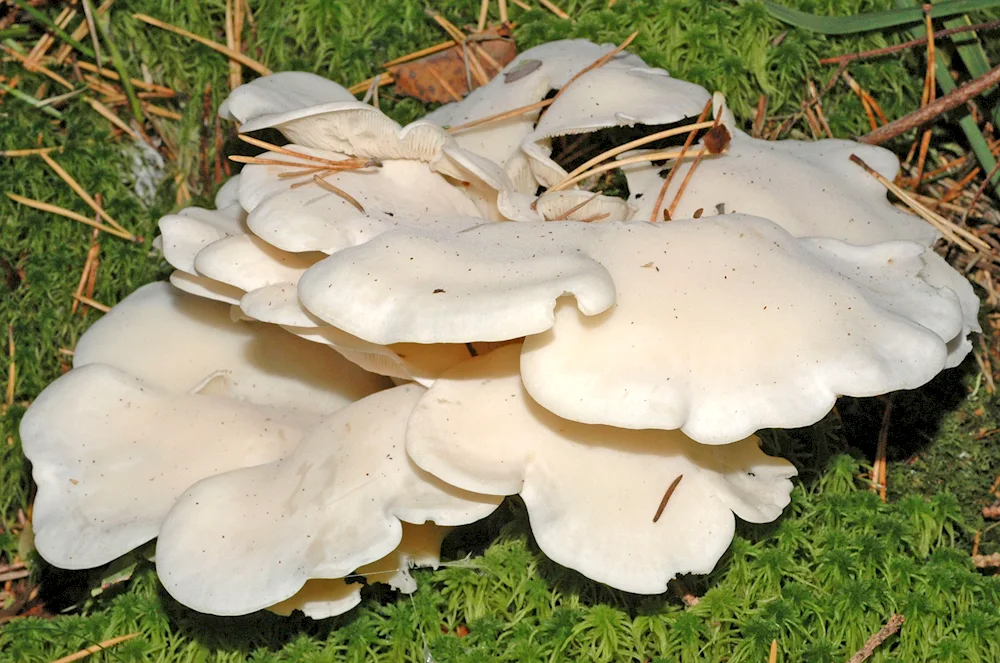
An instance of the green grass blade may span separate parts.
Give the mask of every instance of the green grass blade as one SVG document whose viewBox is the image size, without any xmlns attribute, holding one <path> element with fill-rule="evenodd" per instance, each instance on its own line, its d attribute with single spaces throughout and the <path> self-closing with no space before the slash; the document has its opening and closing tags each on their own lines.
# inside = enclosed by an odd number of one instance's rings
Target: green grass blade
<svg viewBox="0 0 1000 663">
<path fill-rule="evenodd" d="M 919 7 L 904 7 L 887 11 L 837 17 L 819 16 L 779 5 L 765 0 L 762 4 L 771 15 L 780 20 L 793 26 L 828 35 L 838 35 L 860 33 L 922 22 L 924 18 L 923 10 Z M 1000 6 L 1000 0 L 947 0 L 933 5 L 931 12 L 932 18 L 944 18 L 973 11 Z"/>
<path fill-rule="evenodd" d="M 976 32 L 969 32 L 952 36 L 951 39 L 956 46 L 958 52 L 970 75 L 974 78 L 978 78 L 986 74 L 992 67 L 979 38 Z M 971 20 L 966 16 L 944 22 L 947 28 L 963 27 L 972 24 Z M 1000 102 L 994 101 L 994 106 L 992 116 L 995 125 L 1000 126 Z M 990 96 L 996 92 L 984 94 L 984 98 L 988 99 L 995 98 Z"/>
<path fill-rule="evenodd" d="M 124 59 L 112 40 L 110 32 L 110 17 L 105 21 L 97 20 L 95 22 L 104 44 L 111 56 L 113 66 L 119 75 L 120 82 L 128 100 L 134 117 L 141 127 L 144 121 L 144 117 L 138 97 L 133 86 L 129 75 L 124 66 Z"/>
</svg>

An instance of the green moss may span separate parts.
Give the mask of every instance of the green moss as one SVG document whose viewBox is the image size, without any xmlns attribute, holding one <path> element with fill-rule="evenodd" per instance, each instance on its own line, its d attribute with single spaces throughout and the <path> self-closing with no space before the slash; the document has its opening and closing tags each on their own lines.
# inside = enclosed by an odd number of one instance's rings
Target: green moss
<svg viewBox="0 0 1000 663">
<path fill-rule="evenodd" d="M 972 569 L 968 553 L 975 530 L 987 529 L 980 512 L 1000 459 L 997 436 L 977 437 L 998 426 L 1000 411 L 968 364 L 920 391 L 896 396 L 890 435 L 889 504 L 865 489 L 863 458 L 872 458 L 883 406 L 878 400 L 842 400 L 835 415 L 806 430 L 764 432 L 767 450 L 789 457 L 801 471 L 791 507 L 777 524 L 739 527 L 739 536 L 713 574 L 683 580 L 703 600 L 690 609 L 671 596 L 638 597 L 607 589 L 545 560 L 532 543 L 523 506 L 517 501 L 446 543 L 452 566 L 418 573 L 421 588 L 411 597 L 399 597 L 377 586 L 365 589 L 365 603 L 349 615 L 321 622 L 262 614 L 239 618 L 205 617 L 177 605 L 160 589 L 150 564 L 140 561 L 132 580 L 90 598 L 103 573 L 65 573 L 33 562 L 51 610 L 73 609 L 53 620 L 13 620 L 0 631 L 0 660 L 21 663 L 47 661 L 123 633 L 140 630 L 141 636 L 89 661 L 355 661 L 365 660 L 460 661 L 763 661 L 772 639 L 778 639 L 783 661 L 844 661 L 895 611 L 908 617 L 903 632 L 880 648 L 871 661 L 996 661 L 1000 582 Z M 174 207 L 173 176 L 186 177 L 197 201 L 207 201 L 214 184 L 199 177 L 202 96 L 207 84 L 215 107 L 227 92 L 225 59 L 180 37 L 133 21 L 130 12 L 144 12 L 222 42 L 224 1 L 140 0 L 113 6 L 112 28 L 134 76 L 144 62 L 156 80 L 183 92 L 180 122 L 163 121 L 179 153 L 155 201 L 147 207 L 133 195 L 130 167 L 104 121 L 78 98 L 65 106 L 63 125 L 5 98 L 0 109 L 0 150 L 54 144 L 64 149 L 56 158 L 88 191 L 102 193 L 108 212 L 145 239 L 139 245 L 104 236 L 96 299 L 112 305 L 140 285 L 167 274 L 166 264 L 149 250 L 156 219 Z M 760 92 L 768 94 L 771 115 L 787 114 L 799 106 L 807 77 L 823 85 L 833 70 L 817 63 L 824 56 L 897 43 L 902 33 L 831 39 L 789 29 L 770 18 L 757 3 L 721 3 L 714 0 L 621 0 L 609 11 L 604 0 L 560 2 L 578 20 L 566 23 L 543 11 L 514 12 L 520 48 L 567 36 L 617 43 L 637 28 L 641 33 L 632 48 L 650 63 L 725 94 L 742 121 L 752 119 Z M 18 206 L 0 198 L 0 272 L 23 268 L 24 280 L 0 278 L 0 321 L 12 323 L 17 347 L 16 402 L 30 401 L 61 372 L 60 348 L 70 348 L 98 314 L 70 315 L 71 299 L 90 241 L 90 231 L 77 223 Z M 417 0 L 307 2 L 259 4 L 250 54 L 277 70 L 301 68 L 353 83 L 371 76 L 376 64 L 443 39 Z M 30 482 L 15 430 L 24 408 L 16 404 L 0 421 L 0 549 L 10 557 L 19 545 L 10 528 L 30 500 Z M 852 65 L 851 72 L 893 118 L 917 106 L 921 80 L 915 55 Z M 2 162 L 4 190 L 85 212 L 85 206 L 34 157 Z M 868 125 L 854 95 L 839 85 L 824 98 L 824 110 L 838 136 L 862 133 Z M 840 14 L 892 7 L 892 0 L 803 0 L 792 4 L 813 12 Z M 459 24 L 475 23 L 478 2 L 447 0 L 434 7 Z M 420 116 L 423 105 L 383 94 L 386 110 L 401 122 Z M 1000 551 L 1000 527 L 982 533 L 982 552 Z M 4 63 L 0 74 L 21 73 L 30 91 L 43 80 Z"/>
</svg>

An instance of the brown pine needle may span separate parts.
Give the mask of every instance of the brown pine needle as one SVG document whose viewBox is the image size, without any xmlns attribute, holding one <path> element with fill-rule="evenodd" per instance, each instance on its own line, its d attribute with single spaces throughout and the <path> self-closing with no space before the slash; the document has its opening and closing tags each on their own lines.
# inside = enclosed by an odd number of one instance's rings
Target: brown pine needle
<svg viewBox="0 0 1000 663">
<path fill-rule="evenodd" d="M 987 252 L 991 251 L 989 244 L 966 229 L 961 227 L 929 209 L 918 201 L 917 197 L 901 188 L 873 169 L 856 155 L 852 154 L 850 160 L 860 166 L 915 212 L 935 227 L 951 241 L 968 252 L 976 252 L 972 244 Z M 964 241 L 963 237 L 969 241 Z"/>
<path fill-rule="evenodd" d="M 555 221 L 567 219 L 572 213 L 578 211 L 602 194 L 599 190 L 581 202 L 549 220 Z"/>
<path fill-rule="evenodd" d="M 0 45 L 0 49 L 13 57 L 17 60 L 29 71 L 36 71 L 42 74 L 63 86 L 69 90 L 73 90 L 74 86 L 64 78 L 44 66 L 31 61 L 25 56 L 6 46 Z"/>
<path fill-rule="evenodd" d="M 229 155 L 229 160 L 239 163 L 255 165 L 267 165 L 291 167 L 299 169 L 312 167 L 310 162 L 323 164 L 323 170 L 352 170 L 370 167 L 376 167 L 380 165 L 378 161 L 369 159 L 348 159 L 337 161 L 318 158 L 310 158 L 305 155 L 294 154 L 303 159 L 305 163 L 258 157 L 253 157 L 242 155 Z"/>
<path fill-rule="evenodd" d="M 511 0 L 515 5 L 524 10 L 528 11 L 533 8 L 522 0 Z"/>
<path fill-rule="evenodd" d="M 382 68 L 388 68 L 397 65 L 402 64 L 455 47 L 454 41 L 449 40 L 408 54 L 382 64 Z"/>
<path fill-rule="evenodd" d="M 683 474 L 676 477 L 669 486 L 659 504 L 652 521 L 654 523 L 658 522 L 670 498 L 676 489 L 683 477 Z"/>
<path fill-rule="evenodd" d="M 89 297 L 81 295 L 74 294 L 74 298 L 87 306 L 106 313 L 110 311 L 111 307 L 96 301 Z"/>
<path fill-rule="evenodd" d="M 963 223 L 968 217 L 968 216 L 975 208 L 990 182 L 994 179 L 993 178 L 1000 169 L 1000 162 L 998 162 L 991 170 L 984 180 L 981 186 L 977 190 L 970 205 L 965 210 L 963 214 Z"/>
<path fill-rule="evenodd" d="M 616 169 L 629 164 L 651 161 L 655 161 L 680 158 L 680 150 L 667 150 L 647 153 L 608 163 L 603 164 L 573 177 L 565 179 L 556 185 L 548 189 L 548 193 L 564 189 L 580 181 L 601 173 Z"/>
<path fill-rule="evenodd" d="M 598 164 L 625 152 L 662 139 L 682 134 L 689 133 L 689 140 L 693 140 L 694 134 L 701 129 L 706 129 L 713 126 L 713 121 L 699 121 L 694 123 L 657 132 L 611 149 L 596 156 L 568 173 L 565 179 L 569 179 Z"/>
<path fill-rule="evenodd" d="M 573 83 L 587 73 L 604 65 L 616 56 L 631 44 L 639 34 L 639 31 L 635 31 L 614 49 L 605 54 L 586 67 L 575 74 L 556 94 L 552 99 L 553 102 L 559 98 Z"/>
<path fill-rule="evenodd" d="M 137 241 L 136 237 L 126 231 L 96 222 L 91 219 L 77 213 L 55 205 L 32 199 L 8 192 L 6 195 L 13 201 L 35 209 L 59 215 L 98 229 L 109 234 L 131 241 Z"/>
<path fill-rule="evenodd" d="M 882 502 L 886 502 L 887 474 L 887 458 L 886 460 L 888 434 L 891 417 L 893 402 L 893 397 L 891 394 L 887 400 L 879 433 L 875 460 L 872 473 L 872 480 L 873 488 L 877 488 Z"/>
<path fill-rule="evenodd" d="M 875 649 L 891 636 L 899 631 L 905 620 L 904 616 L 900 614 L 894 614 L 883 628 L 869 638 L 863 647 L 850 659 L 848 663 L 861 663 L 873 655 Z"/>
<path fill-rule="evenodd" d="M 538 0 L 541 5 L 548 9 L 557 16 L 562 19 L 569 20 L 570 16 L 564 11 L 556 5 L 550 0 Z"/>
<path fill-rule="evenodd" d="M 456 90 L 446 81 L 432 65 L 428 65 L 426 69 L 438 82 L 447 93 L 457 102 L 462 100 L 462 96 L 458 94 Z"/>
<path fill-rule="evenodd" d="M 498 0 L 499 8 L 500 20 L 503 25 L 509 22 L 508 9 L 507 0 Z"/>
<path fill-rule="evenodd" d="M 770 646 L 770 650 L 769 654 L 768 663 L 777 663 L 778 647 L 778 643 L 776 639 L 773 639 Z"/>
<path fill-rule="evenodd" d="M 17 373 L 15 359 L 16 347 L 13 332 L 13 325 L 8 323 L 8 354 L 9 358 L 8 373 L 8 379 L 6 387 L 5 410 L 5 413 L 14 402 Z"/>
<path fill-rule="evenodd" d="M 65 657 L 53 661 L 50 663 L 72 663 L 93 654 L 109 648 L 113 646 L 132 639 L 140 635 L 140 632 L 135 632 L 127 635 L 117 637 L 102 642 Z"/>
<path fill-rule="evenodd" d="M 211 40 L 170 24 L 140 13 L 133 14 L 133 18 L 148 24 L 177 34 L 193 40 L 206 46 L 257 72 L 261 75 L 266 76 L 273 73 L 270 69 L 249 57 L 226 47 Z"/>
<path fill-rule="evenodd" d="M 170 97 L 176 96 L 177 93 L 169 87 L 148 83 L 140 79 L 130 78 L 131 83 L 137 88 L 150 92 L 157 92 Z M 112 80 L 119 81 L 120 77 L 117 72 L 104 68 L 98 67 L 91 63 L 83 61 L 77 61 L 76 65 L 82 70 L 98 74 L 105 78 Z"/>
<path fill-rule="evenodd" d="M 351 204 L 363 214 L 366 213 L 362 205 L 352 196 L 345 191 L 326 181 L 318 174 L 313 176 L 313 181 L 322 188 L 339 196 Z"/>
<path fill-rule="evenodd" d="M 477 24 L 477 32 L 482 32 L 485 30 L 488 18 L 488 11 L 491 0 L 481 0 L 480 11 Z"/>
<path fill-rule="evenodd" d="M 16 149 L 12 150 L 0 150 L 0 157 L 20 157 L 52 153 L 50 152 L 57 151 L 62 152 L 63 148 L 61 147 L 45 147 L 41 148 Z"/>
<path fill-rule="evenodd" d="M 103 209 L 82 187 L 74 178 L 53 159 L 46 153 L 39 154 L 46 163 L 63 181 L 67 183 L 74 192 L 93 210 L 110 225 L 124 232 L 128 232 L 124 227 L 108 214 Z"/>
<path fill-rule="evenodd" d="M 549 106 L 553 103 L 554 98 L 549 98 L 541 101 L 505 111 L 502 112 L 448 128 L 448 132 L 455 133 L 482 125 L 515 117 Z"/>
<path fill-rule="evenodd" d="M 935 44 L 933 28 L 928 5 L 924 5 L 925 30 L 928 36 L 926 57 L 927 61 L 922 99 L 922 108 L 934 101 L 936 96 L 935 61 Z M 929 148 L 932 130 L 928 127 L 922 134 L 920 141 L 915 175 L 913 179 L 913 189 L 917 190 L 922 182 L 927 153 Z"/>
<path fill-rule="evenodd" d="M 722 118 L 724 109 L 720 109 L 718 114 L 714 119 L 714 123 L 713 127 L 705 137 L 705 146 L 700 149 L 692 164 L 686 173 L 670 205 L 667 209 L 665 218 L 672 219 L 686 188 L 698 166 L 701 162 L 705 154 L 712 150 L 712 145 L 709 141 L 715 131 L 719 130 L 720 125 Z M 724 127 L 720 130 L 725 133 L 725 142 L 723 147 L 727 146 L 730 139 L 728 131 Z"/>
<path fill-rule="evenodd" d="M 378 77 L 373 77 L 347 88 L 351 94 L 359 94 L 367 91 L 369 88 Z M 395 80 L 391 73 L 386 72 L 380 75 L 378 83 L 380 87 L 392 84 L 396 81 Z M 450 42 L 448 42 L 448 49 L 454 45 Z"/>
<path fill-rule="evenodd" d="M 658 221 L 658 213 L 662 206 L 667 191 L 677 171 L 676 165 L 686 156 L 688 150 L 693 143 L 696 134 L 693 131 L 686 139 L 682 147 L 678 160 L 671 169 L 664 181 L 661 187 L 652 209 L 650 223 Z M 712 100 L 710 99 L 703 108 L 696 121 L 696 125 L 701 124 L 704 122 L 712 108 Z M 670 215 L 668 211 L 664 209 L 664 219 L 669 221 Z M 710 123 L 714 126 L 714 120 Z"/>
<path fill-rule="evenodd" d="M 328 171 L 328 169 L 324 166 L 304 168 L 300 170 L 283 172 L 278 174 L 279 179 L 291 179 Z"/>
<path fill-rule="evenodd" d="M 103 104 L 95 99 L 88 97 L 83 98 L 96 111 L 137 142 L 142 140 L 138 133 L 134 130 Z"/>
<path fill-rule="evenodd" d="M 77 287 L 74 296 L 74 300 L 71 306 L 71 314 L 76 313 L 79 306 L 78 296 L 84 295 L 84 290 L 88 283 L 93 263 L 99 250 L 99 246 L 96 241 L 97 237 L 94 237 L 94 242 L 89 249 L 85 261 Z"/>
<path fill-rule="evenodd" d="M 808 83 L 808 89 L 811 97 L 814 101 L 815 114 L 818 121 L 824 132 L 828 138 L 834 138 L 832 131 L 827 121 L 823 112 L 821 101 L 814 83 L 810 80 Z"/>
</svg>

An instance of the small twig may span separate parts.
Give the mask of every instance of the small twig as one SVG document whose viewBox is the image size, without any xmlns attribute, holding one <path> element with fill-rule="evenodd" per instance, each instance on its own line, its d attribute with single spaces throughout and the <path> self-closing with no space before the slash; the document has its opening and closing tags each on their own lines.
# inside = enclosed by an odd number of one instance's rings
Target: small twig
<svg viewBox="0 0 1000 663">
<path fill-rule="evenodd" d="M 751 135 L 755 138 L 761 138 L 763 134 L 763 127 L 765 127 L 768 102 L 766 95 L 762 93 L 759 97 L 755 118 L 752 125 Z"/>
<path fill-rule="evenodd" d="M 971 203 L 965 211 L 962 218 L 963 223 L 967 220 L 969 215 L 975 208 L 986 189 L 997 173 L 1000 172 L 1000 161 L 991 169 L 991 170 L 984 180 L 981 186 L 977 188 L 976 192 Z"/>
<path fill-rule="evenodd" d="M 858 59 L 868 59 L 888 55 L 927 43 L 928 39 L 926 37 L 891 46 L 857 53 L 848 54 L 820 59 L 819 64 L 847 63 Z M 1000 19 L 995 21 L 941 30 L 933 33 L 933 38 L 938 39 L 965 32 L 993 30 L 1000 27 Z"/>
<path fill-rule="evenodd" d="M 858 139 L 860 142 L 877 145 L 887 141 L 909 130 L 924 124 L 941 114 L 949 111 L 967 102 L 1000 82 L 1000 66 L 996 66 L 984 75 L 972 81 L 966 83 L 924 107 L 910 114 L 896 120 Z"/>
<path fill-rule="evenodd" d="M 366 213 L 362 205 L 352 196 L 345 191 L 326 181 L 318 174 L 315 174 L 312 179 L 314 182 L 322 188 L 339 196 L 359 210 L 362 214 Z"/>
<path fill-rule="evenodd" d="M 270 69 L 245 55 L 234 51 L 211 40 L 146 15 L 141 14 L 133 14 L 133 18 L 148 24 L 194 40 L 238 62 L 264 76 L 274 73 Z"/>
<path fill-rule="evenodd" d="M 984 569 L 987 568 L 995 568 L 1000 567 L 1000 552 L 989 555 L 977 555 L 972 557 L 972 561 L 976 568 Z"/>
<path fill-rule="evenodd" d="M 894 614 L 885 625 L 878 632 L 871 636 L 862 648 L 850 659 L 848 663 L 861 663 L 869 658 L 880 645 L 891 636 L 899 631 L 905 620 L 904 616 L 900 614 Z"/>
</svg>

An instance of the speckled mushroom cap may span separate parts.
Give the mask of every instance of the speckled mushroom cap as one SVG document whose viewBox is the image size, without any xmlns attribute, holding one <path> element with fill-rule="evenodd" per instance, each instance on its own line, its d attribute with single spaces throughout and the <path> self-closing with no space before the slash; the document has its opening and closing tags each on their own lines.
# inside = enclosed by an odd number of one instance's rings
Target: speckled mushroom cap
<svg viewBox="0 0 1000 663">
<path fill-rule="evenodd" d="M 561 419 L 535 403 L 526 393 L 518 375 L 519 347 L 509 346 L 468 361 L 443 375 L 418 403 L 407 429 L 407 449 L 415 463 L 451 484 L 484 493 L 521 495 L 527 507 L 533 536 L 544 553 L 557 562 L 620 590 L 650 594 L 665 592 L 669 580 L 679 573 L 711 571 L 730 543 L 735 529 L 735 515 L 752 522 L 767 522 L 777 517 L 788 503 L 795 469 L 789 462 L 761 453 L 755 436 L 716 448 L 699 444 L 676 431 L 634 430 L 582 424 Z M 661 513 L 658 508 L 675 478 L 680 477 Z"/>
<path fill-rule="evenodd" d="M 414 466 L 405 452 L 404 432 L 411 411 L 425 389 L 411 383 L 375 394 L 335 413 L 309 434 L 291 455 L 280 461 L 202 480 L 185 493 L 171 511 L 161 529 L 157 550 L 157 571 L 166 589 L 181 602 L 195 610 L 222 615 L 246 614 L 293 597 L 310 578 L 342 578 L 362 566 L 385 557 L 401 544 L 401 522 L 420 524 L 430 520 L 442 526 L 471 523 L 493 512 L 501 498 L 475 494 L 450 486 Z"/>
<path fill-rule="evenodd" d="M 798 427 L 820 420 L 839 395 L 870 395 L 922 385 L 944 367 L 948 342 L 961 331 L 962 318 L 957 296 L 921 280 L 923 246 L 904 241 L 859 248 L 832 240 L 799 240 L 765 219 L 740 214 L 666 223 L 607 223 L 489 224 L 450 236 L 398 232 L 330 257 L 307 271 L 300 282 L 300 299 L 316 316 L 363 339 L 375 342 L 490 340 L 526 336 L 521 374 L 532 397 L 556 414 L 572 420 L 634 428 L 679 428 L 699 442 L 722 443 L 738 440 L 763 427 Z"/>
</svg>

